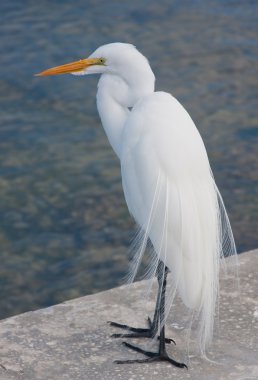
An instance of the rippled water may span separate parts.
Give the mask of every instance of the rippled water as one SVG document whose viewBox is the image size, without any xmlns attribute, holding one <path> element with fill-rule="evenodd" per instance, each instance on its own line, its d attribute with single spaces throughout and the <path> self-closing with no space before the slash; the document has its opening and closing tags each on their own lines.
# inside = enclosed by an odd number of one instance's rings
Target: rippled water
<svg viewBox="0 0 258 380">
<path fill-rule="evenodd" d="M 256 1 L 192 1 L 127 1 L 44 1 L 38 2 L 13 0 L 0 3 L 1 60 L 0 91 L 0 248 L 1 259 L 0 280 L 1 291 L 0 304 L 0 317 L 56 303 L 66 299 L 108 288 L 119 284 L 128 264 L 128 247 L 135 228 L 124 203 L 120 180 L 119 164 L 104 135 L 95 107 L 96 77 L 75 78 L 71 76 L 36 79 L 33 74 L 49 67 L 85 57 L 99 45 L 114 41 L 132 42 L 149 58 L 157 78 L 157 88 L 171 92 L 184 104 L 197 124 L 206 144 L 214 173 L 229 212 L 239 251 L 257 247 L 258 179 L 257 170 L 258 152 L 258 5 Z"/>
</svg>

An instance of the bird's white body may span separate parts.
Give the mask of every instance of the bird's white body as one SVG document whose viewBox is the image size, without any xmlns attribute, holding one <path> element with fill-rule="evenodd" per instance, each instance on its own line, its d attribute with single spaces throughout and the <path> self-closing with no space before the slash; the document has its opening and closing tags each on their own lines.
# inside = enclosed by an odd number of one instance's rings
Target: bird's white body
<svg viewBox="0 0 258 380">
<path fill-rule="evenodd" d="M 125 125 L 122 140 L 121 163 L 123 188 L 128 207 L 138 224 L 147 230 L 156 252 L 172 273 L 173 280 L 178 284 L 177 288 L 185 304 L 190 308 L 199 308 L 202 301 L 203 293 L 212 279 L 208 278 L 214 271 L 213 255 L 209 254 L 217 238 L 216 194 L 207 156 L 202 140 L 191 118 L 178 101 L 169 94 L 160 92 L 156 92 L 141 99 L 134 108 Z"/>
<path fill-rule="evenodd" d="M 162 92 L 154 92 L 155 77 L 146 58 L 132 44 L 114 43 L 99 47 L 88 59 L 65 65 L 45 71 L 39 75 L 53 75 L 57 73 L 71 72 L 71 67 L 75 67 L 74 74 L 78 75 L 102 73 L 98 84 L 97 105 L 103 126 L 111 145 L 121 162 L 122 182 L 126 201 L 130 212 L 143 232 L 140 247 L 136 252 L 136 271 L 148 239 L 151 240 L 156 255 L 152 263 L 152 273 L 155 274 L 160 258 L 172 273 L 173 288 L 173 296 L 168 298 L 167 313 L 173 301 L 175 290 L 178 292 L 186 306 L 200 315 L 200 343 L 203 350 L 212 337 L 214 314 L 218 291 L 219 262 L 225 248 L 227 254 L 235 253 L 234 240 L 222 200 L 215 184 L 204 145 L 196 126 L 183 106 L 170 94 Z M 77 69 L 85 66 L 85 69 Z"/>
</svg>

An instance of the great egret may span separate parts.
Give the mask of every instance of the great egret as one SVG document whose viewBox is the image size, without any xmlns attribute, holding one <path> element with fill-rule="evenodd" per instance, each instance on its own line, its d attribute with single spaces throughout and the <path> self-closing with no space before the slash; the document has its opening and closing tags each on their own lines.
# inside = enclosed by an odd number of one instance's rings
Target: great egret
<svg viewBox="0 0 258 380">
<path fill-rule="evenodd" d="M 148 271 L 157 276 L 159 288 L 153 321 L 149 320 L 149 329 L 139 329 L 116 323 L 111 325 L 130 330 L 128 334 L 115 334 L 115 336 L 140 337 L 153 337 L 160 333 L 158 353 L 148 351 L 124 342 L 127 347 L 146 355 L 147 359 L 131 360 L 119 360 L 118 363 L 145 362 L 160 360 L 165 360 L 178 367 L 186 367 L 185 363 L 180 363 L 169 357 L 166 351 L 165 343 L 171 341 L 165 338 L 165 321 L 177 289 L 185 305 L 199 316 L 199 342 L 203 353 L 213 334 L 213 324 L 216 302 L 218 294 L 219 262 L 224 250 L 227 255 L 235 252 L 234 240 L 222 200 L 213 178 L 204 144 L 194 123 L 185 109 L 173 96 L 167 93 L 154 91 L 155 77 L 147 59 L 132 45 L 124 43 L 112 43 L 100 47 L 88 58 L 46 70 L 36 75 L 45 76 L 70 73 L 76 75 L 101 74 L 97 94 L 97 106 L 101 120 L 111 146 L 120 160 L 123 190 L 128 208 L 141 230 L 133 263 L 132 278 L 134 277 L 148 240 L 150 240 L 155 251 Z M 169 294 L 165 295 L 168 271 L 171 272 L 172 283 Z"/>
</svg>

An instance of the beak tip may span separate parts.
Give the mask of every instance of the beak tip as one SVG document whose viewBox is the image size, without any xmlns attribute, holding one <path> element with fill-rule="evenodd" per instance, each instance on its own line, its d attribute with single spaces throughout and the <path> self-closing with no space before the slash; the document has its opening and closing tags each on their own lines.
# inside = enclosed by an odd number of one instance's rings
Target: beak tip
<svg viewBox="0 0 258 380">
<path fill-rule="evenodd" d="M 54 75 L 50 73 L 47 73 L 47 69 L 46 71 L 43 71 L 39 73 L 34 74 L 35 77 L 41 77 L 45 76 Z"/>
</svg>

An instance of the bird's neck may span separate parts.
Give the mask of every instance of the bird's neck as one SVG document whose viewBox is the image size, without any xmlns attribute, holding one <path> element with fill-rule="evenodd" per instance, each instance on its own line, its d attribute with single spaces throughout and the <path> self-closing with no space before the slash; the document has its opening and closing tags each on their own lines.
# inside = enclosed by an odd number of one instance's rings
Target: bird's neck
<svg viewBox="0 0 258 380">
<path fill-rule="evenodd" d="M 119 158 L 120 156 L 121 143 L 123 128 L 129 113 L 130 112 L 126 106 L 117 101 L 116 94 L 117 88 L 116 90 L 115 78 L 109 75 L 102 75 L 99 82 L 98 86 L 97 99 L 97 106 L 103 127 L 105 131 L 109 141 L 115 153 L 116 153 Z"/>
<path fill-rule="evenodd" d="M 122 137 L 125 124 L 130 113 L 129 108 L 133 107 L 140 98 L 154 91 L 154 79 L 155 79 L 153 74 L 153 80 L 145 80 L 148 78 L 140 78 L 143 80 L 135 81 L 124 81 L 122 78 L 112 74 L 105 74 L 101 76 L 98 86 L 97 99 L 97 106 L 101 121 L 109 141 L 116 155 L 120 158 L 122 143 Z"/>
</svg>

